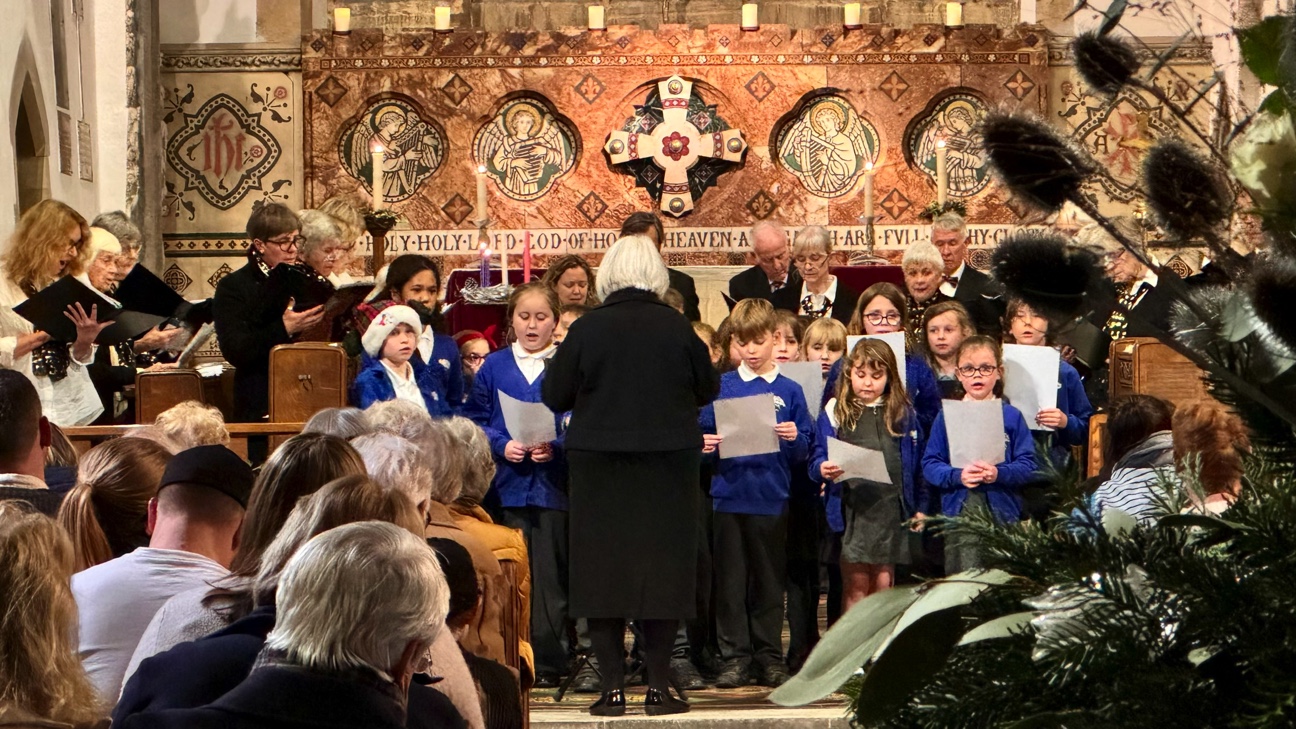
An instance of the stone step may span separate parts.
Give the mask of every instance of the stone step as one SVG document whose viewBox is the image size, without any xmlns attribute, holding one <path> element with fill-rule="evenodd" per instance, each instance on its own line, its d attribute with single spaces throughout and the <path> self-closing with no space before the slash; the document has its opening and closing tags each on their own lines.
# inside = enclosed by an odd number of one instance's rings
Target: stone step
<svg viewBox="0 0 1296 729">
<path fill-rule="evenodd" d="M 849 729 L 850 725 L 843 707 L 790 709 L 778 707 L 766 708 L 733 708 L 690 711 L 686 714 L 661 717 L 647 717 L 640 706 L 629 708 L 625 717 L 611 718 L 589 716 L 584 706 L 549 710 L 531 713 L 531 726 L 540 729 L 633 729 L 637 727 L 678 727 L 682 729 Z"/>
</svg>

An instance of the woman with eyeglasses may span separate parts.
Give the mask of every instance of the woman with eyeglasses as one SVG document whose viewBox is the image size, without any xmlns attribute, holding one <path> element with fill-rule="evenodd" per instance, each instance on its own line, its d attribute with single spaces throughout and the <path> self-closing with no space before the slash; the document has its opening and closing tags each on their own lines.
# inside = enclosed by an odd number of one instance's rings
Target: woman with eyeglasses
<svg viewBox="0 0 1296 729">
<path fill-rule="evenodd" d="M 63 276 L 82 274 L 87 264 L 85 249 L 91 233 L 86 220 L 68 205 L 54 200 L 44 200 L 31 207 L 23 214 L 0 261 L 0 367 L 22 372 L 34 383 L 39 394 L 44 414 L 51 422 L 62 427 L 88 425 L 104 411 L 87 369 L 95 357 L 95 340 L 108 323 L 97 322 L 97 306 L 87 311 L 74 304 L 65 314 L 75 325 L 75 338 L 71 342 L 54 340 L 48 333 L 36 330 L 32 323 L 15 312 L 14 308 Z"/>
<path fill-rule="evenodd" d="M 833 249 L 831 236 L 824 227 L 815 225 L 804 228 L 796 235 L 792 250 L 793 261 L 801 279 L 801 287 L 786 286 L 771 295 L 771 302 L 775 308 L 793 312 L 796 316 L 814 320 L 827 316 L 848 325 L 860 294 L 830 274 Z"/>
<path fill-rule="evenodd" d="M 250 241 L 246 265 L 222 278 L 217 286 L 213 302 L 213 314 L 216 332 L 224 356 L 235 368 L 235 422 L 255 422 L 265 418 L 268 410 L 269 362 L 270 350 L 275 346 L 292 342 L 295 336 L 319 324 L 325 312 L 322 305 L 299 312 L 294 311 L 295 302 L 290 300 L 285 308 L 267 307 L 265 285 L 272 269 L 281 264 L 296 264 L 302 240 L 300 220 L 291 209 L 279 203 L 267 203 L 253 212 L 248 221 L 247 234 Z"/>
<path fill-rule="evenodd" d="M 494 349 L 489 337 L 481 332 L 473 330 L 464 330 L 454 335 L 454 341 L 458 344 L 465 388 L 465 392 L 471 392 L 472 385 L 476 374 L 482 367 L 485 359 Z"/>
</svg>

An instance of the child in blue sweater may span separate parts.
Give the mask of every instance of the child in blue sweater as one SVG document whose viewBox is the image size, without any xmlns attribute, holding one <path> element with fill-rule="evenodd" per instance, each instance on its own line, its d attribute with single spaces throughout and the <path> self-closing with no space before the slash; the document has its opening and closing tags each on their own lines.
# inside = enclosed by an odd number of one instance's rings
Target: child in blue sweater
<svg viewBox="0 0 1296 729">
<path fill-rule="evenodd" d="M 394 259 L 387 268 L 385 288 L 376 300 L 388 300 L 414 308 L 426 322 L 418 330 L 417 352 L 419 357 L 429 370 L 428 379 L 437 398 L 429 409 L 433 417 L 449 417 L 459 410 L 466 393 L 464 375 L 458 346 L 453 338 L 439 330 L 443 325 L 439 299 L 441 284 L 440 272 L 435 262 L 425 256 L 407 253 Z"/>
<path fill-rule="evenodd" d="M 522 443 L 510 436 L 500 405 L 500 393 L 521 401 L 539 403 L 546 364 L 555 351 L 553 332 L 560 312 L 557 298 L 553 291 L 537 282 L 515 287 L 508 301 L 507 314 L 517 341 L 509 347 L 487 355 L 461 413 L 482 427 L 489 439 L 497 470 L 487 500 L 501 524 L 521 530 L 527 543 L 532 579 L 531 641 L 534 652 L 537 679 L 556 680 L 567 668 L 567 510 L 566 471 L 561 448 L 561 438 L 550 443 Z M 554 414 L 556 430 L 562 432 L 562 415 Z"/>
<path fill-rule="evenodd" d="M 894 354 L 885 342 L 864 339 L 855 345 L 836 395 L 820 413 L 809 475 L 828 484 L 829 523 L 835 532 L 842 532 L 840 566 L 844 584 L 842 612 L 869 595 L 892 587 L 896 565 L 911 562 L 909 528 L 904 524 L 912 519 L 920 530 L 927 501 L 927 489 L 920 473 L 921 437 L 916 416 L 901 383 Z M 844 471 L 827 457 L 829 437 L 883 453 L 889 478 L 886 482 L 857 479 L 841 481 Z"/>
<path fill-rule="evenodd" d="M 996 464 L 978 461 L 962 468 L 951 465 L 947 423 L 943 412 L 938 415 L 932 427 L 924 454 L 922 473 L 928 484 L 942 493 L 942 514 L 956 517 L 969 508 L 988 508 L 996 520 L 1003 522 L 1019 521 L 1021 513 L 1020 488 L 1029 481 L 1036 469 L 1033 439 L 1021 412 L 1004 401 L 1002 405 L 1005 434 L 1005 458 Z M 959 379 L 965 393 L 964 400 L 990 400 L 1001 394 L 1002 357 L 1000 343 L 989 337 L 978 335 L 967 338 L 960 346 L 957 358 Z M 946 539 L 945 562 L 947 575 L 978 567 L 977 544 L 965 536 L 952 534 Z"/>
<path fill-rule="evenodd" d="M 1057 469 L 1064 469 L 1071 461 L 1071 447 L 1088 444 L 1088 424 L 1093 411 L 1079 374 L 1071 364 L 1062 359 L 1059 365 L 1057 407 L 1040 410 L 1034 417 L 1035 423 L 1053 429 L 1032 431 L 1036 442 L 1047 450 Z M 1012 298 L 1007 303 L 1004 321 L 1006 340 L 1019 345 L 1038 346 L 1049 346 L 1053 344 L 1049 319 L 1020 299 Z M 1042 478 L 1038 478 L 1023 489 L 1024 510 L 1030 518 L 1045 519 L 1054 505 L 1055 497 L 1051 489 L 1052 484 Z"/>
<path fill-rule="evenodd" d="M 360 304 L 356 312 L 361 320 L 369 320 L 362 337 L 361 369 L 348 390 L 349 404 L 363 409 L 376 402 L 399 399 L 409 401 L 434 412 L 440 405 L 432 374 L 416 353 L 418 333 L 423 325 L 414 309 L 388 301 L 371 304 Z"/>
<path fill-rule="evenodd" d="M 721 376 L 720 400 L 769 393 L 774 394 L 780 450 L 775 453 L 717 460 L 711 486 L 714 514 L 714 562 L 723 568 L 716 570 L 717 632 L 724 668 L 716 683 L 719 688 L 746 686 L 754 676 L 765 686 L 779 686 L 789 678 L 783 658 L 781 635 L 784 591 L 788 503 L 793 463 L 806 461 L 813 429 L 800 385 L 779 373 L 773 354 L 776 319 L 771 304 L 762 298 L 739 301 L 729 318 L 733 338 L 742 357 L 737 369 Z M 711 404 L 702 409 L 700 421 L 704 435 L 704 453 L 715 453 L 724 439 L 717 434 L 714 408 Z"/>
</svg>

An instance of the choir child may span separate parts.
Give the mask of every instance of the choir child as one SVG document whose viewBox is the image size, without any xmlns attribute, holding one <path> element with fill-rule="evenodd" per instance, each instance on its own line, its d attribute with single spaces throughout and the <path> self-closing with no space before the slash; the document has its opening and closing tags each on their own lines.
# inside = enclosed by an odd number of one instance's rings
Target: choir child
<svg viewBox="0 0 1296 729">
<path fill-rule="evenodd" d="M 774 359 L 777 364 L 801 360 L 800 343 L 804 336 L 805 323 L 792 312 L 783 310 L 775 310 L 776 326 L 774 337 Z"/>
<path fill-rule="evenodd" d="M 802 345 L 802 360 L 820 362 L 825 379 L 833 366 L 845 353 L 847 338 L 846 326 L 834 319 L 824 317 L 814 321 L 806 328 Z"/>
<path fill-rule="evenodd" d="M 809 479 L 806 461 L 792 463 L 792 480 L 788 505 L 788 528 L 786 549 L 787 599 L 787 617 L 789 628 L 789 640 L 786 661 L 791 672 L 797 672 L 818 640 L 818 605 L 820 594 L 819 571 L 819 545 L 823 506 L 819 497 L 820 486 L 817 479 Z M 800 342 L 804 337 L 805 321 L 791 311 L 775 309 L 774 360 L 778 365 L 802 360 Z"/>
<path fill-rule="evenodd" d="M 436 398 L 436 407 L 429 410 L 434 417 L 449 417 L 457 411 L 466 396 L 466 389 L 459 347 L 455 340 L 443 331 L 445 324 L 440 308 L 441 277 L 436 263 L 426 256 L 406 253 L 393 260 L 387 270 L 384 289 L 377 300 L 387 299 L 414 309 L 423 321 L 418 334 L 417 355 L 428 368 Z"/>
<path fill-rule="evenodd" d="M 412 308 L 389 301 L 357 305 L 356 314 L 361 322 L 367 322 L 363 329 L 361 367 L 349 390 L 349 404 L 363 409 L 376 402 L 400 399 L 416 404 L 432 413 L 441 412 L 441 405 L 436 379 L 430 369 L 416 354 L 418 337 L 423 325 L 418 315 Z"/>
<path fill-rule="evenodd" d="M 470 393 L 475 375 L 480 369 L 487 355 L 494 351 L 490 338 L 481 332 L 474 330 L 464 330 L 454 334 L 454 340 L 459 348 L 461 365 L 465 386 L 465 393 Z"/>
<path fill-rule="evenodd" d="M 956 359 L 958 348 L 964 339 L 975 334 L 976 330 L 965 307 L 957 301 L 949 300 L 935 303 L 925 311 L 922 325 L 925 336 L 928 362 L 934 372 L 943 399 L 959 399 L 963 394 L 958 384 Z"/>
<path fill-rule="evenodd" d="M 562 306 L 556 327 L 554 333 L 554 344 L 561 344 L 568 330 L 572 324 L 582 316 L 590 311 L 591 307 L 581 304 L 568 304 Z"/>
<path fill-rule="evenodd" d="M 720 360 L 723 353 L 718 343 L 718 334 L 715 328 L 704 322 L 699 321 L 692 323 L 694 331 L 708 349 L 713 366 L 719 368 L 720 364 Z"/>
</svg>

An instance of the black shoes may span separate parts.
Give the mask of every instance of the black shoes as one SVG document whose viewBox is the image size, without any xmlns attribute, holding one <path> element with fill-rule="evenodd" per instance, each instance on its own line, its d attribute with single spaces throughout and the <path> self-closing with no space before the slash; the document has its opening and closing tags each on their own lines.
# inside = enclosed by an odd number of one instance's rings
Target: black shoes
<svg viewBox="0 0 1296 729">
<path fill-rule="evenodd" d="M 624 691 L 617 689 L 605 692 L 596 702 L 589 707 L 589 713 L 594 716 L 617 717 L 625 715 L 626 708 Z"/>
<path fill-rule="evenodd" d="M 704 690 L 708 685 L 690 659 L 686 658 L 673 658 L 670 663 L 670 680 L 678 691 Z"/>
<path fill-rule="evenodd" d="M 723 669 L 715 681 L 715 687 L 723 689 L 729 689 L 747 686 L 750 682 L 749 668 L 747 663 L 740 661 L 730 661 L 725 664 Z"/>
<path fill-rule="evenodd" d="M 669 691 L 664 692 L 657 689 L 648 688 L 645 699 L 645 713 L 649 716 L 658 716 L 685 713 L 689 711 L 690 705 L 686 701 L 673 697 Z"/>
<path fill-rule="evenodd" d="M 557 688 L 561 683 L 561 676 L 556 673 L 542 671 L 536 674 L 533 688 L 542 689 Z"/>
<path fill-rule="evenodd" d="M 776 662 L 763 667 L 760 679 L 760 684 L 765 687 L 776 688 L 784 684 L 791 678 L 787 666 L 781 662 Z"/>
<path fill-rule="evenodd" d="M 582 666 L 574 679 L 571 688 L 571 692 L 579 694 L 595 694 L 601 692 L 601 679 L 598 672 L 596 664 L 591 661 Z"/>
</svg>

